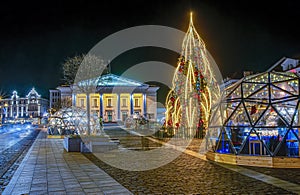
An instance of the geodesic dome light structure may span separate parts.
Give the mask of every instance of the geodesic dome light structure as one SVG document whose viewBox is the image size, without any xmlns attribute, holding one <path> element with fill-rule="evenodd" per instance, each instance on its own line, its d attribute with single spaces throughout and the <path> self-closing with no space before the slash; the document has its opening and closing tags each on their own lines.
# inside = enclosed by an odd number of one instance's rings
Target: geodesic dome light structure
<svg viewBox="0 0 300 195">
<path fill-rule="evenodd" d="M 212 119 L 209 130 L 211 143 L 215 152 L 220 153 L 229 153 L 245 155 L 291 156 L 292 157 L 299 157 L 299 103 L 300 99 L 299 90 L 299 78 L 296 74 L 288 72 L 265 72 L 263 73 L 247 76 L 236 83 L 226 88 L 225 93 L 225 97 L 220 104 L 218 110 L 213 113 Z"/>
<path fill-rule="evenodd" d="M 87 117 L 87 113 L 86 110 L 80 108 L 74 107 L 69 107 L 67 108 L 63 108 L 58 111 L 51 116 L 48 125 L 48 134 L 51 135 L 74 135 L 72 134 L 79 135 L 88 135 L 88 123 L 89 123 L 90 129 L 90 134 L 95 135 L 101 134 L 101 131 L 98 117 L 91 114 L 89 122 L 88 121 Z"/>
<path fill-rule="evenodd" d="M 143 117 L 142 115 L 134 114 L 126 118 L 124 125 L 127 128 L 137 128 L 141 125 L 144 125 L 148 123 L 149 122 L 147 118 Z"/>
</svg>

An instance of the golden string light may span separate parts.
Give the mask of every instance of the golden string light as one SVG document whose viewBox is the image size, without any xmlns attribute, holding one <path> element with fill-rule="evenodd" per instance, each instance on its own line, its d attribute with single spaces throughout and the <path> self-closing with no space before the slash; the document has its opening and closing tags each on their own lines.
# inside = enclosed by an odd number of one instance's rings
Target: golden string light
<svg viewBox="0 0 300 195">
<path fill-rule="evenodd" d="M 209 120 L 212 102 L 212 99 L 218 99 L 220 96 L 220 91 L 213 73 L 204 41 L 200 37 L 193 24 L 192 12 L 191 12 L 189 26 L 187 32 L 183 40 L 182 46 L 182 50 L 172 82 L 173 86 L 168 95 L 166 101 L 166 127 L 169 127 L 174 130 L 181 127 L 190 131 L 200 128 L 207 129 Z"/>
</svg>

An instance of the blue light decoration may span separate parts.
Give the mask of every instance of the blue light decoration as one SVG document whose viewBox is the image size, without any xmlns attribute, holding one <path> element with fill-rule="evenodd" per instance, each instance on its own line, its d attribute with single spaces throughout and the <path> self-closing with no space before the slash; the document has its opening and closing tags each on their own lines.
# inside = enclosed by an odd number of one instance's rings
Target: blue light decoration
<svg viewBox="0 0 300 195">
<path fill-rule="evenodd" d="M 217 150 L 218 153 L 222 153 L 226 154 L 230 153 L 229 142 L 230 141 L 225 139 L 225 134 L 223 131 L 221 139 L 221 148 Z"/>
<path fill-rule="evenodd" d="M 298 129 L 293 129 L 287 134 L 286 138 L 287 154 L 288 156 L 293 157 L 297 156 L 298 158 L 299 154 L 299 142 L 298 142 L 296 137 L 295 134 L 298 135 Z"/>
</svg>

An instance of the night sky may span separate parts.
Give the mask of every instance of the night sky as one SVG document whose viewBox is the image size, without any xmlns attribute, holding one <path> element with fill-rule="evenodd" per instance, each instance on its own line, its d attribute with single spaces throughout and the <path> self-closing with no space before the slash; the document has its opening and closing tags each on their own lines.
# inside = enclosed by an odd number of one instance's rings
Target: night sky
<svg viewBox="0 0 300 195">
<path fill-rule="evenodd" d="M 112 0 L 106 1 L 58 1 L 40 1 L 2 2 L 0 6 L 0 22 L 1 26 L 0 37 L 0 88 L 10 96 L 13 89 L 18 90 L 20 95 L 26 95 L 33 85 L 44 97 L 48 98 L 48 88 L 54 88 L 61 83 L 62 74 L 61 65 L 67 57 L 71 57 L 77 54 L 86 53 L 96 44 L 105 37 L 120 30 L 137 25 L 165 25 L 186 31 L 188 23 L 190 10 L 194 12 L 194 24 L 218 65 L 224 77 L 241 77 L 243 70 L 251 70 L 255 72 L 264 71 L 283 56 L 300 58 L 300 4 L 295 1 L 280 1 L 269 4 L 256 1 L 217 1 L 213 0 L 205 1 L 169 0 L 153 1 L 116 1 Z M 119 56 L 112 61 L 112 73 L 119 74 L 131 66 L 144 61 L 155 60 L 165 62 L 176 65 L 178 54 L 160 48 L 143 48 L 129 51 Z"/>
</svg>

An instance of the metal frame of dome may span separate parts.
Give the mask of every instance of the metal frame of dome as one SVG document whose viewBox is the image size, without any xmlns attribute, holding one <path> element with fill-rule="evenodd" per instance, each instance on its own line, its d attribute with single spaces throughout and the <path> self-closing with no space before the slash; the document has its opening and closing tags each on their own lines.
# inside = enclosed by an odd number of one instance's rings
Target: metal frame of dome
<svg viewBox="0 0 300 195">
<path fill-rule="evenodd" d="M 71 134 L 82 135 L 87 135 L 88 133 L 88 123 L 86 110 L 76 107 L 66 107 L 68 108 L 63 108 L 58 111 L 51 116 L 48 125 L 48 134 L 51 135 L 67 135 Z M 93 135 L 100 135 L 102 132 L 101 127 L 100 129 L 99 119 L 97 116 L 91 115 L 89 123 L 90 123 L 90 134 Z"/>
<path fill-rule="evenodd" d="M 236 83 L 226 88 L 224 97 L 217 109 L 213 112 L 208 133 L 209 138 L 205 146 L 211 148 L 218 153 L 230 153 L 238 155 L 256 155 L 279 156 L 295 156 L 299 157 L 299 120 L 300 84 L 300 79 L 296 74 L 288 72 L 266 72 L 244 77 Z"/>
</svg>

